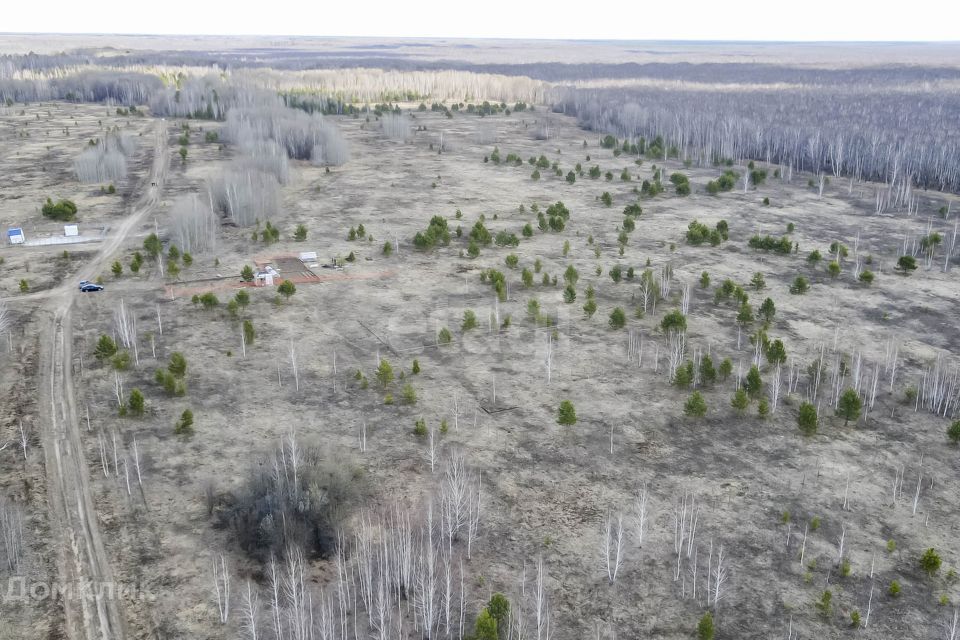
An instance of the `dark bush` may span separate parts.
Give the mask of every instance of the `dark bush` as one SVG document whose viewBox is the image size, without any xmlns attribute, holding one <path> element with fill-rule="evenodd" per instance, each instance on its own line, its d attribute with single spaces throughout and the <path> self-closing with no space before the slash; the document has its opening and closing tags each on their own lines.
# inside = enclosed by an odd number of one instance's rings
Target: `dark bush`
<svg viewBox="0 0 960 640">
<path fill-rule="evenodd" d="M 42 207 L 42 214 L 46 217 L 61 221 L 68 221 L 73 220 L 77 212 L 77 208 L 76 204 L 69 200 L 60 200 L 54 203 L 49 197 Z"/>
<path fill-rule="evenodd" d="M 222 508 L 216 513 L 216 525 L 233 533 L 232 541 L 251 558 L 264 561 L 274 555 L 281 558 L 289 547 L 299 547 L 312 557 L 327 557 L 335 551 L 337 535 L 347 513 L 363 494 L 362 481 L 344 465 L 324 457 L 320 448 L 304 448 L 299 451 L 300 464 L 294 473 L 289 452 L 284 456 L 277 452 L 273 459 L 264 464 L 257 464 L 250 471 L 243 485 L 236 491 L 224 497 Z"/>
</svg>

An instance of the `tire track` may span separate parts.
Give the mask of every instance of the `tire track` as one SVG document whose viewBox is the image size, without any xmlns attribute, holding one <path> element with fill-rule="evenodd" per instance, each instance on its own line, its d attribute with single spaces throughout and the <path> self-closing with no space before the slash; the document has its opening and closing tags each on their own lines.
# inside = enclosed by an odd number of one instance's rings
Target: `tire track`
<svg viewBox="0 0 960 640">
<path fill-rule="evenodd" d="M 50 509 L 50 521 L 56 555 L 67 637 L 74 640 L 121 640 L 127 636 L 123 605 L 99 529 L 98 516 L 89 485 L 89 476 L 76 406 L 72 372 L 72 312 L 77 290 L 72 279 L 51 292 L 41 313 L 44 319 L 42 331 L 40 361 L 41 425 Z M 152 183 L 111 237 L 105 241 L 96 255 L 81 271 L 78 279 L 92 279 L 115 252 L 121 248 L 127 236 L 158 203 L 167 164 L 166 132 L 161 120 L 156 123 L 154 160 L 148 181 Z"/>
</svg>

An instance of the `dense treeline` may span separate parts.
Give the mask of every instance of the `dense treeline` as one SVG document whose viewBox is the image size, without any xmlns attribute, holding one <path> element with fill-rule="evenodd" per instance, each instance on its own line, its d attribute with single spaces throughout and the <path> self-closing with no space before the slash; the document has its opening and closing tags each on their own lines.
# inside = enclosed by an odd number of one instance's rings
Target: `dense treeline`
<svg viewBox="0 0 960 640">
<path fill-rule="evenodd" d="M 576 115 L 583 127 L 632 139 L 663 139 L 662 156 L 673 152 L 702 166 L 724 160 L 756 159 L 785 166 L 788 172 L 799 170 L 888 183 L 899 205 L 906 203 L 912 185 L 954 191 L 960 188 L 960 96 L 944 92 L 924 94 L 816 87 L 754 91 L 639 88 L 598 90 L 567 88 L 554 90 L 555 109 Z"/>
<path fill-rule="evenodd" d="M 162 82 L 157 76 L 141 73 L 131 73 L 112 71 L 83 71 L 69 75 L 34 77 L 30 78 L 6 77 L 0 72 L 0 101 L 7 103 L 20 103 L 53 100 L 65 100 L 79 102 L 107 102 L 128 105 L 138 105 L 147 103 L 150 97 L 162 89 Z"/>
<path fill-rule="evenodd" d="M 549 82 L 569 82 L 600 79 L 630 80 L 641 79 L 712 83 L 781 83 L 837 86 L 890 84 L 931 83 L 960 79 L 960 70 L 947 66 L 888 63 L 871 67 L 829 68 L 802 65 L 738 62 L 693 63 L 689 62 L 584 62 L 486 63 L 452 59 L 426 60 L 419 56 L 398 52 L 359 48 L 352 51 L 300 51 L 288 49 L 239 49 L 213 52 L 201 51 L 163 51 L 137 52 L 101 57 L 82 52 L 43 55 L 33 54 L 0 56 L 0 80 L 18 71 L 42 72 L 95 65 L 120 69 L 139 67 L 190 67 L 236 71 L 244 69 L 295 71 L 312 71 L 377 70 L 383 72 L 464 72 L 515 77 L 523 76 Z"/>
<path fill-rule="evenodd" d="M 960 191 L 960 95 L 943 87 L 960 77 L 960 71 L 945 67 L 901 66 L 837 69 L 754 64 L 471 64 L 460 61 L 420 61 L 413 67 L 404 57 L 359 51 L 354 55 L 323 56 L 315 52 L 265 52 L 252 63 L 241 50 L 226 53 L 149 53 L 93 59 L 87 54 L 0 56 L 0 99 L 9 103 L 53 99 L 148 104 L 157 115 L 225 120 L 233 109 L 259 109 L 280 95 L 283 104 L 307 113 L 356 113 L 351 105 L 408 100 L 435 101 L 492 99 L 507 102 L 552 103 L 556 110 L 577 116 L 584 127 L 631 140 L 662 138 L 661 156 L 675 154 L 702 166 L 726 160 L 755 159 L 781 165 L 787 178 L 796 170 L 886 183 L 890 187 L 878 207 L 910 208 L 914 187 Z M 259 137 L 276 141 L 293 157 L 338 165 L 346 151 L 319 121 L 256 116 L 257 125 L 272 131 Z M 91 63 L 115 70 L 91 70 Z M 193 65 L 177 69 L 167 64 Z"/>
<path fill-rule="evenodd" d="M 310 114 L 283 106 L 275 97 L 256 106 L 231 108 L 228 112 L 224 133 L 227 140 L 236 142 L 256 140 L 271 140 L 285 150 L 291 159 L 312 160 L 320 164 L 341 165 L 349 159 L 349 149 L 338 128 L 319 114 Z"/>
</svg>

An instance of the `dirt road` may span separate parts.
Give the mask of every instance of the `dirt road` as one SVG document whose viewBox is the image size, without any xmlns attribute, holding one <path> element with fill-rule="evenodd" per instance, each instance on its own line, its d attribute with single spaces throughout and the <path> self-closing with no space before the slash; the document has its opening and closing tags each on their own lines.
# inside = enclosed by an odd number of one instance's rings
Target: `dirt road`
<svg viewBox="0 0 960 640">
<path fill-rule="evenodd" d="M 78 289 L 73 279 L 46 293 L 40 312 L 43 323 L 40 360 L 40 414 L 50 510 L 51 544 L 56 554 L 60 585 L 66 595 L 63 600 L 67 638 L 81 640 L 114 640 L 124 638 L 126 625 L 120 588 L 115 582 L 99 530 L 98 518 L 89 485 L 88 463 L 85 459 L 72 378 L 72 312 Z M 150 175 L 145 184 L 151 184 L 134 203 L 129 214 L 102 245 L 96 255 L 79 271 L 77 279 L 94 279 L 124 242 L 129 234 L 159 202 L 168 160 L 164 122 L 157 121 L 155 127 L 155 154 Z"/>
</svg>

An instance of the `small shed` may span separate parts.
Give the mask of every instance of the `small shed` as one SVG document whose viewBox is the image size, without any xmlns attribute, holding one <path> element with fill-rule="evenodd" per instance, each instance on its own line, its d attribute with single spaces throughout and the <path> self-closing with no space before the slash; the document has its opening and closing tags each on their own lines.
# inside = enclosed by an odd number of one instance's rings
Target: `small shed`
<svg viewBox="0 0 960 640">
<path fill-rule="evenodd" d="M 317 251 L 310 251 L 308 252 L 299 252 L 299 260 L 304 263 L 317 263 Z"/>
<path fill-rule="evenodd" d="M 23 244 L 25 241 L 25 237 L 22 228 L 9 228 L 7 234 L 9 244 Z"/>
<path fill-rule="evenodd" d="M 279 272 L 268 264 L 265 269 L 255 273 L 255 279 L 254 284 L 257 286 L 273 286 L 275 278 L 279 278 Z"/>
<path fill-rule="evenodd" d="M 69 237 L 74 237 L 79 236 L 79 228 L 77 224 L 69 224 L 64 226 L 64 236 Z"/>
</svg>

